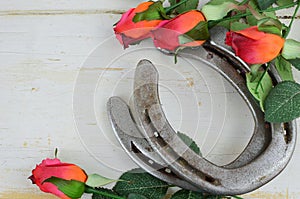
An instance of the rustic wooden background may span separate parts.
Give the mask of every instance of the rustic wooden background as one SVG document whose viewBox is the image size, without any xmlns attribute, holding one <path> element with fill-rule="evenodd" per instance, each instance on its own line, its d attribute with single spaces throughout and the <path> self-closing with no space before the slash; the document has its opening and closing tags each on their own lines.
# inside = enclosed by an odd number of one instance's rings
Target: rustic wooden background
<svg viewBox="0 0 300 199">
<path fill-rule="evenodd" d="M 198 142 L 204 155 L 210 160 L 218 164 L 226 163 L 238 155 L 249 140 L 253 123 L 249 112 L 236 92 L 216 73 L 203 66 L 200 72 L 193 67 L 198 64 L 180 58 L 179 65 L 173 65 L 172 58 L 162 54 L 151 47 L 151 42 L 147 41 L 139 46 L 131 47 L 124 51 L 113 36 L 113 24 L 117 22 L 123 12 L 141 2 L 137 0 L 61 0 L 57 1 L 43 0 L 11 0 L 0 2 L 0 86 L 1 90 L 0 107 L 1 112 L 0 127 L 0 199 L 49 199 L 54 197 L 39 191 L 27 178 L 36 164 L 46 157 L 53 157 L 55 148 L 59 148 L 59 158 L 66 162 L 71 162 L 79 165 L 89 173 L 98 173 L 115 179 L 123 172 L 135 166 L 122 150 L 115 139 L 107 119 L 105 104 L 108 98 L 113 95 L 118 95 L 127 100 L 131 98 L 132 76 L 136 62 L 141 58 L 148 58 L 157 63 L 161 76 L 161 91 L 163 105 L 172 124 L 175 128 L 189 134 Z M 255 192 L 247 194 L 244 198 L 271 199 L 300 199 L 300 171 L 300 147 L 297 147 L 293 158 L 287 168 L 275 179 Z M 299 14 L 289 37 L 300 40 L 300 21 Z M 278 11 L 282 20 L 288 23 L 293 10 Z M 300 81 L 299 71 L 294 71 L 296 78 Z M 84 198 L 90 198 L 87 194 Z"/>
</svg>

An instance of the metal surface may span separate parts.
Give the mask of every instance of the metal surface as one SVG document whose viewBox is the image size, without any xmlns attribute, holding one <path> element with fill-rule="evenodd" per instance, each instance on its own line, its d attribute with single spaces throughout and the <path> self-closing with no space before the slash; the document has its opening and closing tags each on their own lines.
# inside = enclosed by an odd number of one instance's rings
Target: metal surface
<svg viewBox="0 0 300 199">
<path fill-rule="evenodd" d="M 199 191 L 199 187 L 194 186 L 182 179 L 177 176 L 169 169 L 164 161 L 158 155 L 149 144 L 146 139 L 141 137 L 142 136 L 136 126 L 131 116 L 129 108 L 125 102 L 121 98 L 117 97 L 111 97 L 107 104 L 108 110 L 108 114 L 113 128 L 117 138 L 125 151 L 136 163 L 138 165 L 146 171 L 158 178 L 171 184 L 179 186 L 183 188 L 195 191 Z"/>
<path fill-rule="evenodd" d="M 135 90 L 134 97 L 135 107 L 140 123 L 143 128 L 143 132 L 148 141 L 155 150 L 169 166 L 173 172 L 180 177 L 206 191 L 213 194 L 226 195 L 241 194 L 249 192 L 258 188 L 277 176 L 285 167 L 291 158 L 295 144 L 295 122 L 284 124 L 266 124 L 267 128 L 270 128 L 272 133 L 272 139 L 266 143 L 267 147 L 261 153 L 258 157 L 244 165 L 236 168 L 229 168 L 216 166 L 204 158 L 197 155 L 183 143 L 181 139 L 177 137 L 176 133 L 169 124 L 165 117 L 160 105 L 157 88 L 158 74 L 154 66 L 149 61 L 143 60 L 138 65 L 135 75 Z"/>
<path fill-rule="evenodd" d="M 296 128 L 295 121 L 279 124 L 270 124 L 264 122 L 264 115 L 261 111 L 259 106 L 246 87 L 244 78 L 245 73 L 249 71 L 249 67 L 231 52 L 226 48 L 214 42 L 209 41 L 204 46 L 194 50 L 185 50 L 178 55 L 197 60 L 205 63 L 217 71 L 236 89 L 246 102 L 253 116 L 255 124 L 252 138 L 245 149 L 236 160 L 227 165 L 221 166 L 215 165 L 204 158 L 196 154 L 177 136 L 176 132 L 170 125 L 161 107 L 158 94 L 158 72 L 150 61 L 144 60 L 140 61 L 135 71 L 134 93 L 135 117 L 140 128 L 139 130 L 132 118 L 128 106 L 120 98 L 114 97 L 109 100 L 108 105 L 108 110 L 111 122 L 117 137 L 125 150 L 136 163 L 147 171 L 159 178 L 173 184 L 192 190 L 203 190 L 212 194 L 225 195 L 231 195 L 247 193 L 260 187 L 278 175 L 285 167 L 289 161 L 294 150 L 296 138 Z M 272 71 L 273 82 L 277 83 L 281 79 Z M 221 38 L 222 33 L 216 38 Z"/>
</svg>

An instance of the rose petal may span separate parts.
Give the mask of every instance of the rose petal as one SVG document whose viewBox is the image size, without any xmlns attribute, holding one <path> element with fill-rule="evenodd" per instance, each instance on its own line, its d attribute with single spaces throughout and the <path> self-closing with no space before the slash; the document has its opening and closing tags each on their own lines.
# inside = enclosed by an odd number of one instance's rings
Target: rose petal
<svg viewBox="0 0 300 199">
<path fill-rule="evenodd" d="M 261 64 L 266 63 L 272 60 L 277 57 L 283 47 L 285 40 L 281 37 L 277 35 L 268 33 L 261 32 L 255 27 L 251 27 L 244 30 L 235 32 L 228 32 L 226 36 L 226 41 L 225 43 L 233 48 L 235 52 L 235 54 L 249 64 Z"/>
</svg>

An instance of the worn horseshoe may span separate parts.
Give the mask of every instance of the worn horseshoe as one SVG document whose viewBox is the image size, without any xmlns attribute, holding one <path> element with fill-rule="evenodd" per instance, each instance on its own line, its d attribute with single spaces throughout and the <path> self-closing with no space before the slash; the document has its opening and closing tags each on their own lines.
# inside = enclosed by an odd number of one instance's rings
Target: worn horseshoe
<svg viewBox="0 0 300 199">
<path fill-rule="evenodd" d="M 108 103 L 108 110 L 111 122 L 116 134 L 122 146 L 136 163 L 147 171 L 151 171 L 153 175 L 170 183 L 192 190 L 203 190 L 213 194 L 226 195 L 242 194 L 253 190 L 263 185 L 279 174 L 285 167 L 292 155 L 294 149 L 296 137 L 295 121 L 283 124 L 269 124 L 264 122 L 263 114 L 252 97 L 247 89 L 242 75 L 249 70 L 248 66 L 223 47 L 213 42 L 207 42 L 205 46 L 195 50 L 188 50 L 180 54 L 186 57 L 203 61 L 216 70 L 228 80 L 237 90 L 246 102 L 252 113 L 255 123 L 254 133 L 248 145 L 238 158 L 230 164 L 220 167 L 213 164 L 191 151 L 177 136 L 165 117 L 160 104 L 158 93 L 158 74 L 151 62 L 144 60 L 139 63 L 135 75 L 135 88 L 134 99 L 136 114 L 139 123 L 143 129 L 138 130 L 130 114 L 130 112 L 125 102 L 116 97 L 111 98 Z M 280 80 L 274 72 L 273 77 L 275 82 Z M 127 127 L 121 124 L 125 122 L 130 123 Z M 146 140 L 140 137 L 141 133 L 145 136 Z M 155 164 L 148 163 L 151 159 Z M 172 172 L 165 170 L 169 167 Z M 157 165 L 161 168 L 165 169 L 158 169 Z"/>
<path fill-rule="evenodd" d="M 251 161 L 246 164 L 234 168 L 217 166 L 208 161 L 204 158 L 199 156 L 186 146 L 182 140 L 178 137 L 166 119 L 160 105 L 157 87 L 158 81 L 158 74 L 155 68 L 149 61 L 143 60 L 138 65 L 135 75 L 134 100 L 136 112 L 140 123 L 143 128 L 142 131 L 150 144 L 161 157 L 169 166 L 175 174 L 203 190 L 213 194 L 224 195 L 231 195 L 247 193 L 256 189 L 268 182 L 280 173 L 285 167 L 291 158 L 294 148 L 296 139 L 295 130 L 295 122 L 280 124 L 269 124 L 272 138 L 269 142 L 265 139 L 267 147 L 260 154 Z"/>
<path fill-rule="evenodd" d="M 109 99 L 107 104 L 108 114 L 113 128 L 116 136 L 124 149 L 131 158 L 142 168 L 153 175 L 163 180 L 178 186 L 191 190 L 199 190 L 199 188 L 192 185 L 182 180 L 177 176 L 170 172 L 170 170 L 165 163 L 160 157 L 152 148 L 146 140 L 142 136 L 131 116 L 129 108 L 125 102 L 121 99 L 117 97 L 113 97 Z M 256 141 L 256 150 L 253 150 L 250 143 L 247 148 L 240 156 L 244 158 L 238 158 L 230 164 L 225 166 L 233 168 L 242 165 L 246 164 L 259 154 L 264 147 L 265 143 L 260 139 L 252 139 Z M 265 135 L 259 135 L 256 133 L 254 133 L 256 138 L 260 136 L 265 137 Z M 248 155 L 250 150 L 252 155 Z"/>
</svg>

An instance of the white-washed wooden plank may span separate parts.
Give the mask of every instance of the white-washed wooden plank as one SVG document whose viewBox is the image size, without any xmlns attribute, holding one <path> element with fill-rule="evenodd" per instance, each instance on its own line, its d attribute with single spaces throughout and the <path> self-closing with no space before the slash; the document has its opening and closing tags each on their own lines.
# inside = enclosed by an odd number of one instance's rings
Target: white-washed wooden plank
<svg viewBox="0 0 300 199">
<path fill-rule="evenodd" d="M 97 132 L 88 134 L 86 140 L 82 143 L 74 125 L 72 103 L 74 86 L 78 72 L 89 53 L 101 42 L 112 37 L 112 25 L 121 16 L 110 14 L 97 14 L 95 15 L 52 15 L 0 16 L 0 58 L 1 82 L 0 87 L 2 94 L 0 99 L 1 109 L 0 129 L 1 133 L 0 142 L 0 168 L 4 171 L 0 175 L 1 179 L 7 179 L 0 182 L 0 192 L 10 192 L 32 190 L 32 186 L 26 178 L 30 174 L 30 170 L 45 157 L 53 157 L 53 151 L 56 146 L 60 149 L 60 156 L 64 161 L 77 163 L 86 169 L 88 173 L 96 172 L 115 178 L 120 172 L 112 170 L 102 164 L 118 165 L 121 161 L 125 168 L 133 165 L 119 158 L 126 157 L 119 149 L 112 149 L 110 144 L 97 145 Z M 277 192 L 286 193 L 287 189 L 290 194 L 298 192 L 300 186 L 297 180 L 300 176 L 297 168 L 300 162 L 298 157 L 299 147 L 297 147 L 294 158 L 286 170 L 276 179 L 259 191 L 266 192 Z M 228 152 L 230 158 L 236 155 L 236 151 L 241 150 L 242 144 L 233 149 L 230 145 L 232 141 L 239 142 L 248 136 L 249 132 L 245 131 L 242 135 L 225 135 L 211 155 L 214 160 L 224 157 L 223 161 L 228 161 L 228 156 L 222 154 Z M 166 110 L 175 126 L 182 119 L 186 126 L 182 129 L 188 131 L 188 123 L 191 118 L 178 118 L 180 111 L 171 109 L 176 104 L 166 90 L 163 94 L 166 106 Z M 180 97 L 184 98 L 184 90 L 189 88 L 192 84 L 192 79 L 170 79 L 164 77 L 163 81 L 168 82 Z M 224 129 L 229 132 L 235 128 L 241 128 L 248 124 L 246 116 L 240 125 L 234 120 L 241 112 L 231 109 L 227 116 Z M 104 84 L 106 88 L 122 74 L 122 69 L 107 71 Z M 231 107 L 240 101 L 230 88 L 226 87 L 227 106 Z M 112 47 L 103 49 L 103 56 L 109 56 L 121 48 L 116 41 Z M 290 36 L 299 39 L 299 21 L 297 21 Z M 106 116 L 106 112 L 101 112 L 99 120 L 101 124 Z M 100 65 L 89 66 L 96 69 L 89 70 L 92 75 Z M 123 79 L 129 85 L 133 78 Z M 85 126 L 94 126 L 98 124 L 91 122 Z M 92 153 L 91 150 L 99 150 L 99 154 Z M 295 71 L 298 81 L 300 72 Z M 104 129 L 110 128 L 106 123 Z M 193 106 L 185 107 L 192 110 Z M 213 75 L 206 78 L 213 78 Z M 38 193 L 38 189 L 33 189 Z M 99 159 L 98 154 L 103 160 Z"/>
<path fill-rule="evenodd" d="M 139 3 L 143 1 L 135 0 L 122 1 L 116 0 L 107 1 L 97 0 L 62 0 L 58 1 L 44 0 L 23 1 L 21 0 L 12 0 L 10 1 L 5 1 L 1 2 L 1 6 L 0 10 L 5 13 L 12 13 L 20 11 L 45 10 L 63 10 L 70 11 L 75 10 L 73 11 L 80 10 L 122 10 L 127 9 L 131 7 L 135 7 Z"/>
<path fill-rule="evenodd" d="M 77 15 L 92 14 L 113 13 L 115 14 L 124 12 L 130 8 L 135 7 L 140 3 L 145 1 L 137 0 L 130 0 L 124 1 L 114 0 L 110 1 L 92 0 L 63 0 L 54 2 L 49 0 L 27 1 L 18 0 L 2 1 L 1 3 L 0 12 L 0 16 L 30 15 Z M 277 11 L 277 14 L 282 18 L 290 18 L 293 13 L 293 9 L 286 9 Z M 209 0 L 199 1 L 199 10 Z M 298 16 L 299 18 L 299 11 Z"/>
</svg>

